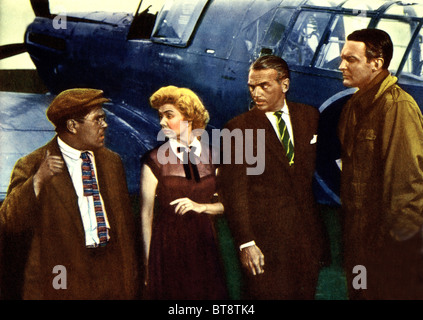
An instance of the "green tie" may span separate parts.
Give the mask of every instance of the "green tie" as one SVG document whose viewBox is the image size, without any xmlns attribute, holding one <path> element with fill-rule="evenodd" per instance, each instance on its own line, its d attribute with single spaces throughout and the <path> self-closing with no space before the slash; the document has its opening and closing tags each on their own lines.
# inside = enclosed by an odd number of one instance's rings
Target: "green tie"
<svg viewBox="0 0 423 320">
<path fill-rule="evenodd" d="M 277 117 L 278 131 L 279 129 L 280 139 L 286 151 L 286 156 L 288 157 L 289 163 L 290 166 L 294 164 L 294 147 L 290 138 L 285 121 L 282 118 L 282 111 L 278 111 L 273 114 Z"/>
</svg>

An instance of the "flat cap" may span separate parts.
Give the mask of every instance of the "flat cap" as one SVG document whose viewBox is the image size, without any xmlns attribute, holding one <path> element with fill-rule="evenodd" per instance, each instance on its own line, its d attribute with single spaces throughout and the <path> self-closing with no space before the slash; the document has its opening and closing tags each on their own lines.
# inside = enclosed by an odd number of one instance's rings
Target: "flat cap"
<svg viewBox="0 0 423 320">
<path fill-rule="evenodd" d="M 46 112 L 47 117 L 52 123 L 56 125 L 58 121 L 65 118 L 75 114 L 81 113 L 85 110 L 89 111 L 89 109 L 95 106 L 101 105 L 103 103 L 111 101 L 104 97 L 102 90 L 85 88 L 76 88 L 72 89 L 66 90 L 57 95 L 56 97 L 49 106 Z"/>
</svg>

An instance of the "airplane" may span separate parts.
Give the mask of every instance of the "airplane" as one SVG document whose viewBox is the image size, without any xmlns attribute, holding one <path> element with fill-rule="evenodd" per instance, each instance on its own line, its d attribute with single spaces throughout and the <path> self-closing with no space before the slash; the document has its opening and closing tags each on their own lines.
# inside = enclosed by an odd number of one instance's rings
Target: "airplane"
<svg viewBox="0 0 423 320">
<path fill-rule="evenodd" d="M 42 95 L 0 92 L 0 153 L 0 201 L 4 199 L 13 166 L 17 159 L 44 144 L 54 136 L 53 126 L 45 119 L 45 109 L 54 96 L 63 90 L 74 87 L 88 87 L 101 89 L 113 100 L 105 106 L 109 122 L 108 146 L 122 156 L 127 172 L 128 186 L 132 195 L 139 192 L 140 157 L 157 144 L 157 134 L 160 129 L 156 112 L 149 107 L 148 97 L 162 86 L 173 85 L 191 88 L 200 96 L 210 113 L 211 119 L 208 129 L 222 128 L 228 120 L 250 108 L 251 101 L 246 83 L 249 65 L 262 54 L 277 54 L 286 60 L 291 70 L 292 84 L 288 94 L 288 100 L 310 104 L 321 112 L 315 182 L 315 190 L 319 203 L 339 206 L 339 168 L 336 161 L 339 157 L 339 144 L 336 137 L 336 123 L 343 105 L 355 90 L 342 86 L 342 74 L 338 69 L 340 62 L 339 55 L 347 35 L 356 29 L 367 28 L 381 28 L 391 35 L 395 48 L 390 71 L 399 78 L 399 84 L 415 98 L 419 105 L 423 107 L 423 5 L 422 1 L 345 0 L 141 0 L 135 11 L 118 13 L 97 12 L 51 13 L 48 0 L 32 0 L 31 4 L 36 16 L 25 32 L 23 44 L 12 44 L 0 48 L 0 57 L 4 58 L 27 51 L 50 94 Z"/>
<path fill-rule="evenodd" d="M 101 88 L 112 101 L 105 105 L 109 127 L 106 145 L 121 155 L 126 169 L 129 190 L 135 201 L 139 191 L 140 158 L 145 152 L 158 144 L 157 135 L 160 129 L 157 113 L 149 107 L 148 97 L 162 86 L 173 85 L 190 88 L 201 97 L 211 116 L 208 130 L 219 129 L 229 120 L 252 106 L 247 84 L 249 64 L 262 55 L 269 54 L 279 55 L 286 60 L 291 70 L 291 86 L 287 96 L 288 100 L 308 104 L 320 110 L 320 120 L 314 188 L 318 203 L 331 207 L 340 207 L 339 182 L 340 171 L 337 161 L 340 155 L 336 126 L 342 107 L 356 89 L 343 87 L 339 55 L 348 34 L 355 30 L 365 28 L 381 28 L 391 35 L 395 48 L 390 70 L 399 80 L 399 84 L 415 98 L 419 106 L 423 107 L 423 0 L 397 1 L 375 0 L 141 0 L 133 12 L 75 12 L 51 13 L 48 0 L 30 0 L 36 17 L 24 33 L 24 43 L 12 44 L 0 47 L 0 59 L 5 58 L 27 51 L 36 67 L 38 74 L 48 89 L 50 94 L 30 94 L 0 91 L 0 203 L 5 197 L 11 173 L 16 160 L 48 142 L 55 134 L 54 129 L 45 116 L 46 107 L 60 91 L 75 87 Z M 338 236 L 335 229 L 331 239 L 332 267 L 322 271 L 321 293 L 322 298 L 345 299 L 343 289 L 345 281 L 338 257 L 336 241 Z"/>
</svg>

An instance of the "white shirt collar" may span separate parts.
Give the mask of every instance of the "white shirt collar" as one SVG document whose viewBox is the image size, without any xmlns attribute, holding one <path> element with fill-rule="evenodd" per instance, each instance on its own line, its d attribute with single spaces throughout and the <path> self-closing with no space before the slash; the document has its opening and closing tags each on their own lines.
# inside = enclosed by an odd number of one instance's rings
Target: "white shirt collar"
<svg viewBox="0 0 423 320">
<path fill-rule="evenodd" d="M 62 152 L 62 154 L 74 160 L 76 160 L 80 159 L 81 153 L 81 151 L 74 148 L 65 143 L 64 141 L 59 138 L 61 137 L 57 137 L 58 144 L 61 152 Z M 92 152 L 88 151 L 90 154 L 92 157 Z"/>
<path fill-rule="evenodd" d="M 286 101 L 284 101 L 284 105 L 281 110 L 282 112 L 282 119 L 284 120 L 288 130 L 291 140 L 294 145 L 294 139 L 291 121 L 290 118 L 288 105 L 287 105 Z M 266 112 L 265 114 L 268 119 L 273 127 L 278 137 L 279 137 L 279 130 L 277 126 L 277 119 L 275 115 L 273 114 L 276 112 Z"/>
<path fill-rule="evenodd" d="M 289 117 L 289 110 L 286 100 L 284 100 L 284 104 L 281 110 L 279 111 L 282 111 L 283 115 L 288 115 Z M 275 112 L 273 111 L 268 111 L 270 112 L 266 112 L 266 115 L 274 115 Z"/>
<path fill-rule="evenodd" d="M 178 152 L 178 147 L 186 147 L 186 145 L 184 145 L 179 142 L 175 139 L 169 139 L 169 141 L 171 149 L 178 158 L 183 161 L 183 152 Z M 199 141 L 196 136 L 190 144 L 189 147 L 195 147 L 194 154 L 198 157 L 200 157 L 202 149 L 202 146 L 200 141 Z"/>
</svg>

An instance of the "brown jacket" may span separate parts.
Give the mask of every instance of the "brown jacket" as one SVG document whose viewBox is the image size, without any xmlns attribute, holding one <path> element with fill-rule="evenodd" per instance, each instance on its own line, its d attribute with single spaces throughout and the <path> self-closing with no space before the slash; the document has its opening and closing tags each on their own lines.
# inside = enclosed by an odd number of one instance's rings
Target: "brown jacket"
<svg viewBox="0 0 423 320">
<path fill-rule="evenodd" d="M 22 298 L 27 299 L 132 299 L 136 297 L 138 285 L 138 260 L 136 256 L 133 214 L 131 210 L 123 166 L 118 155 L 105 148 L 100 149 L 95 154 L 99 186 L 105 205 L 110 225 L 110 241 L 104 248 L 86 249 L 84 232 L 77 201 L 77 197 L 67 170 L 53 177 L 41 192 L 38 200 L 35 196 L 33 185 L 33 177 L 45 156 L 47 149 L 53 155 L 61 155 L 56 137 L 51 142 L 19 160 L 14 168 L 6 198 L 0 209 L 0 225 L 3 237 L 13 239 L 25 234 L 28 241 L 26 248 L 27 252 L 15 252 L 24 268 Z M 58 271 L 53 272 L 54 266 L 65 266 L 67 289 L 55 289 L 52 284 L 55 277 L 59 275 Z M 14 243 L 5 243 L 4 247 L 13 249 Z M 8 270 L 12 269 L 9 265 Z"/>
<path fill-rule="evenodd" d="M 398 281 L 398 287 L 407 288 L 407 285 L 401 284 L 399 273 L 410 274 L 418 267 L 412 262 L 418 259 L 421 240 L 421 229 L 423 222 L 423 118 L 420 110 L 413 98 L 396 84 L 397 79 L 386 72 L 377 77 L 367 91 L 357 91 L 343 109 L 339 123 L 339 135 L 342 149 L 341 200 L 343 205 L 345 224 L 345 256 L 347 267 L 347 275 L 351 274 L 350 268 L 357 264 L 365 265 L 369 272 L 381 274 L 386 273 L 382 281 L 373 283 L 372 287 L 381 287 L 383 283 Z M 395 271 L 400 261 L 404 263 L 400 272 Z M 384 294 L 370 297 L 383 298 L 388 297 Z M 402 256 L 408 253 L 413 258 Z M 369 276 L 369 281 L 377 278 Z M 391 287 L 390 291 L 400 291 Z M 388 266 L 392 266 L 392 270 L 388 271 Z M 366 293 L 372 292 L 370 287 Z"/>
<path fill-rule="evenodd" d="M 252 154 L 262 158 L 265 162 L 264 172 L 259 175 L 247 175 L 246 168 L 251 167 L 246 163 L 236 165 L 233 156 L 230 164 L 223 164 L 219 170 L 219 196 L 221 196 L 227 218 L 237 246 L 249 241 L 254 240 L 265 256 L 264 274 L 251 279 L 246 278 L 249 288 L 246 293 L 246 298 L 269 299 L 313 299 L 315 291 L 323 249 L 323 226 L 317 211 L 312 189 L 312 178 L 314 173 L 316 144 L 312 140 L 317 131 L 319 113 L 316 109 L 305 105 L 288 102 L 295 143 L 295 164 L 290 167 L 283 147 L 265 113 L 255 108 L 231 120 L 226 126 L 229 130 L 242 129 L 245 147 L 246 130 L 253 129 L 254 140 Z M 265 138 L 261 141 L 257 141 L 257 129 L 265 130 Z M 257 145 L 265 145 L 264 154 L 257 154 Z M 232 145 L 232 154 L 235 151 Z"/>
</svg>

